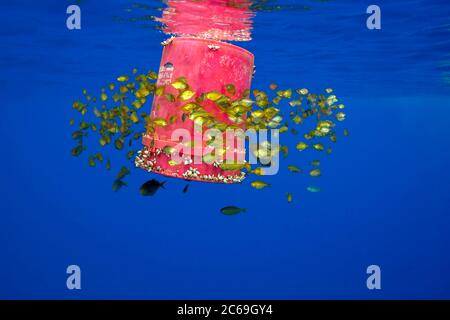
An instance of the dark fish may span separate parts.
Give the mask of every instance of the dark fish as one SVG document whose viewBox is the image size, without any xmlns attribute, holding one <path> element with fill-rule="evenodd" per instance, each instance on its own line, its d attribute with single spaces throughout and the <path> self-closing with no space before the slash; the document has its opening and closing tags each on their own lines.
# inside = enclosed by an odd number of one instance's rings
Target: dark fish
<svg viewBox="0 0 450 320">
<path fill-rule="evenodd" d="M 95 167 L 96 165 L 96 163 L 94 157 L 90 156 L 88 160 L 88 163 L 90 167 Z"/>
<path fill-rule="evenodd" d="M 189 188 L 189 184 L 187 184 L 183 189 L 183 193 L 187 193 L 187 192 Z"/>
<path fill-rule="evenodd" d="M 86 122 L 82 121 L 80 124 L 80 128 L 81 130 L 85 130 L 89 129 L 90 125 Z"/>
<path fill-rule="evenodd" d="M 102 154 L 100 153 L 96 153 L 94 156 L 95 159 L 101 162 L 103 162 L 104 159 Z"/>
<path fill-rule="evenodd" d="M 115 180 L 112 186 L 113 191 L 116 192 L 124 186 L 127 186 L 127 184 L 123 181 L 119 179 Z"/>
<path fill-rule="evenodd" d="M 127 159 L 130 160 L 135 154 L 136 153 L 132 150 L 130 150 L 127 154 Z"/>
<path fill-rule="evenodd" d="M 133 139 L 136 140 L 141 138 L 142 137 L 142 133 L 138 132 L 134 134 Z"/>
<path fill-rule="evenodd" d="M 78 145 L 71 150 L 71 154 L 76 157 L 80 155 L 85 148 L 83 145 Z"/>
<path fill-rule="evenodd" d="M 86 135 L 83 131 L 79 130 L 72 133 L 72 139 L 77 140 L 82 138 Z"/>
<path fill-rule="evenodd" d="M 117 180 L 120 180 L 131 173 L 130 171 L 127 167 L 123 166 L 122 167 L 117 175 Z"/>
<path fill-rule="evenodd" d="M 122 138 L 120 138 L 116 140 L 114 144 L 115 144 L 116 149 L 121 150 L 123 149 L 123 146 L 124 142 Z"/>
<path fill-rule="evenodd" d="M 246 209 L 237 207 L 235 206 L 228 206 L 221 209 L 220 210 L 222 214 L 227 215 L 235 215 L 241 213 L 246 212 Z"/>
<path fill-rule="evenodd" d="M 144 196 L 152 196 L 156 193 L 159 188 L 161 188 L 165 189 L 164 184 L 167 182 L 165 181 L 161 183 L 158 180 L 152 179 L 143 184 L 140 188 L 140 194 Z"/>
</svg>

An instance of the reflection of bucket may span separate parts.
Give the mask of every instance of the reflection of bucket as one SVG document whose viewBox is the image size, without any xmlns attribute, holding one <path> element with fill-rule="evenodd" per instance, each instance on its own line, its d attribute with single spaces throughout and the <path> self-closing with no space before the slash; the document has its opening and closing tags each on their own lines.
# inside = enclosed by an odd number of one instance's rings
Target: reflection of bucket
<svg viewBox="0 0 450 320">
<path fill-rule="evenodd" d="M 235 85 L 236 93 L 231 98 L 235 99 L 240 98 L 245 90 L 249 89 L 253 71 L 254 58 L 251 53 L 237 46 L 227 43 L 210 40 L 193 38 L 175 38 L 164 47 L 157 85 L 165 87 L 166 92 L 178 95 L 178 91 L 169 84 L 181 76 L 186 78 L 192 90 L 199 94 L 216 91 L 226 94 L 226 84 Z M 173 130 L 181 128 L 185 129 L 194 137 L 194 122 L 187 120 L 182 122 L 183 112 L 180 108 L 186 101 L 169 102 L 164 96 L 155 96 L 150 117 L 166 119 L 176 116 L 177 121 L 164 127 L 156 127 L 155 133 L 144 135 L 143 143 L 145 146 L 136 159 L 136 164 L 144 169 L 169 176 L 194 180 L 227 183 L 239 182 L 244 178 L 240 171 L 224 171 L 216 165 L 203 163 L 199 164 L 192 163 L 194 159 L 192 154 L 183 154 L 185 161 L 178 165 L 169 165 L 170 157 L 160 151 L 165 147 L 178 145 L 179 141 L 172 141 L 171 137 Z M 205 104 L 204 108 L 222 122 L 232 124 L 224 113 L 220 111 L 215 104 Z M 240 153 L 244 150 L 235 150 Z"/>
<path fill-rule="evenodd" d="M 166 34 L 170 34 L 178 36 L 193 36 L 201 38 L 212 39 L 226 41 L 247 41 L 251 40 L 252 19 L 254 15 L 250 8 L 252 1 L 248 0 L 235 0 L 231 1 L 217 0 L 167 0 L 168 7 L 164 9 L 162 17 L 156 19 L 164 25 L 163 30 Z"/>
</svg>

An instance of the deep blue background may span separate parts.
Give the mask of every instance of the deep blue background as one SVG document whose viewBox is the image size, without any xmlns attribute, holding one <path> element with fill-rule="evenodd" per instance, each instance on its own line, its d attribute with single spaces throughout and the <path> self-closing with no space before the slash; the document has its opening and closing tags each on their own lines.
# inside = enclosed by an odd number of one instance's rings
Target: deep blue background
<svg viewBox="0 0 450 320">
<path fill-rule="evenodd" d="M 131 17 L 161 14 L 156 9 L 164 6 L 159 1 L 147 1 L 155 10 L 124 11 L 132 1 L 88 1 L 82 1 L 82 31 L 68 31 L 65 26 L 67 1 L 15 1 L 2 5 L 0 34 L 1 102 L 0 132 L 2 142 L 0 200 L 0 298 L 254 298 L 363 298 L 450 298 L 449 254 L 450 205 L 449 201 L 450 121 L 450 68 L 449 1 L 376 1 L 382 7 L 382 31 L 369 31 L 365 26 L 367 1 L 302 1 L 312 9 L 303 11 L 296 1 L 274 2 L 283 5 L 295 5 L 276 12 L 257 12 L 253 42 L 239 44 L 255 53 L 257 70 L 254 87 L 265 88 L 274 80 L 284 87 L 307 87 L 315 91 L 331 86 L 347 107 L 349 138 L 339 140 L 332 155 L 324 159 L 320 184 L 323 192 L 311 194 L 304 189 L 314 179 L 302 174 L 295 179 L 284 170 L 268 180 L 274 186 L 262 191 L 252 190 L 247 184 L 231 186 L 192 183 L 187 195 L 181 192 L 186 182 L 173 180 L 154 198 L 142 198 L 137 191 L 140 184 L 153 176 L 137 169 L 128 180 L 131 186 L 115 194 L 110 190 L 114 173 L 88 167 L 86 161 L 71 157 L 70 118 L 74 115 L 71 105 L 85 87 L 93 93 L 119 75 L 136 67 L 145 70 L 158 69 L 161 50 L 160 42 L 167 37 L 154 29 L 155 24 L 148 21 L 132 22 Z M 369 291 L 366 287 L 366 267 L 371 264 L 380 265 L 382 272 L 382 291 Z M 82 291 L 66 290 L 66 266 L 76 264 L 82 268 Z M 236 205 L 248 208 L 247 213 L 232 217 L 221 215 L 218 210 L 225 205 Z M 284 200 L 286 191 L 294 193 L 294 203 L 289 204 Z M 302 168 L 307 161 L 298 155 L 296 161 Z"/>
</svg>

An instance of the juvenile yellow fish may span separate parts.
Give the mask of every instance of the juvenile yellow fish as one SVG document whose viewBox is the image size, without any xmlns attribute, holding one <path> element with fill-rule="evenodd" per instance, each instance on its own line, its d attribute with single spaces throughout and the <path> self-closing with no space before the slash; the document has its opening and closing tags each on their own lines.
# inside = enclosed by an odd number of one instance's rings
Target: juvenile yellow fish
<svg viewBox="0 0 450 320">
<path fill-rule="evenodd" d="M 181 107 L 182 110 L 187 112 L 191 112 L 199 107 L 197 104 L 193 103 L 189 103 L 184 105 Z"/>
<path fill-rule="evenodd" d="M 312 166 L 320 166 L 320 161 L 318 160 L 313 160 L 311 163 Z"/>
<path fill-rule="evenodd" d="M 236 163 L 222 163 L 221 165 L 220 163 L 220 168 L 225 171 L 237 171 L 245 168 L 245 169 L 249 170 L 250 169 L 250 165 L 247 163 L 242 164 Z"/>
<path fill-rule="evenodd" d="M 286 157 L 288 156 L 289 150 L 287 146 L 280 146 L 280 152 L 282 152 L 283 156 Z"/>
<path fill-rule="evenodd" d="M 288 89 L 286 90 L 282 93 L 282 96 L 285 98 L 291 98 L 292 94 L 292 90 L 290 89 Z"/>
<path fill-rule="evenodd" d="M 232 95 L 235 95 L 236 93 L 236 89 L 234 85 L 232 84 L 228 84 L 225 86 L 227 93 L 228 93 Z"/>
<path fill-rule="evenodd" d="M 152 80 L 156 80 L 158 78 L 158 74 L 156 72 L 152 71 L 150 71 L 147 76 L 148 78 Z"/>
<path fill-rule="evenodd" d="M 175 100 L 175 96 L 173 94 L 167 93 L 165 95 L 166 100 L 170 102 L 174 102 Z"/>
<path fill-rule="evenodd" d="M 290 129 L 286 126 L 281 126 L 283 127 L 280 127 L 279 131 L 280 133 L 284 133 L 288 131 Z"/>
<path fill-rule="evenodd" d="M 259 167 L 260 168 L 256 168 L 251 172 L 254 173 L 256 175 L 261 176 L 265 174 L 264 169 Z"/>
<path fill-rule="evenodd" d="M 318 151 L 323 151 L 324 149 L 324 148 L 323 144 L 319 143 L 317 143 L 313 145 L 313 148 Z"/>
<path fill-rule="evenodd" d="M 132 102 L 132 104 L 136 109 L 140 109 L 142 107 L 142 103 L 138 100 L 134 100 L 136 101 Z"/>
<path fill-rule="evenodd" d="M 264 111 L 260 110 L 255 110 L 257 111 L 253 111 L 251 114 L 252 117 L 256 119 L 262 118 L 264 115 Z"/>
<path fill-rule="evenodd" d="M 272 102 L 277 105 L 279 105 L 281 100 L 281 97 L 276 97 L 272 99 Z"/>
<path fill-rule="evenodd" d="M 139 119 L 136 113 L 137 112 L 132 112 L 130 116 L 130 120 L 134 123 L 138 123 L 139 121 Z"/>
<path fill-rule="evenodd" d="M 339 101 L 338 100 L 335 95 L 330 95 L 327 99 L 327 104 L 330 106 L 335 103 Z"/>
<path fill-rule="evenodd" d="M 176 122 L 177 118 L 177 116 L 175 115 L 171 116 L 169 119 L 169 123 L 172 124 Z"/>
<path fill-rule="evenodd" d="M 302 117 L 301 117 L 298 115 L 296 115 L 296 116 L 292 118 L 292 120 L 296 125 L 297 123 L 297 125 L 302 123 L 303 121 Z"/>
<path fill-rule="evenodd" d="M 163 86 L 159 86 L 161 87 L 156 88 L 155 93 L 156 96 L 161 96 L 163 95 L 165 91 L 165 87 Z"/>
<path fill-rule="evenodd" d="M 206 94 L 206 98 L 209 100 L 214 101 L 220 100 L 218 99 L 222 98 L 222 94 L 218 92 L 214 91 L 212 92 L 210 92 Z"/>
<path fill-rule="evenodd" d="M 300 151 L 302 151 L 308 148 L 309 147 L 306 143 L 302 142 L 300 142 L 296 145 L 296 149 Z"/>
<path fill-rule="evenodd" d="M 254 188 L 259 190 L 270 186 L 270 185 L 262 181 L 257 180 L 252 182 L 251 181 L 251 186 Z"/>
<path fill-rule="evenodd" d="M 167 124 L 166 120 L 165 120 L 161 118 L 157 118 L 153 120 L 153 123 L 157 125 L 158 126 L 163 127 L 167 126 Z"/>
<path fill-rule="evenodd" d="M 299 106 L 301 105 L 301 101 L 299 100 L 293 100 L 289 102 L 289 105 L 293 107 Z"/>
<path fill-rule="evenodd" d="M 190 90 L 185 90 L 187 91 L 183 91 L 180 95 L 180 99 L 184 101 L 191 99 L 195 94 L 195 92 Z"/>
<path fill-rule="evenodd" d="M 276 108 L 272 107 L 265 109 L 264 112 L 265 117 L 267 117 L 267 119 L 270 119 L 274 117 L 278 114 L 280 110 Z"/>
<path fill-rule="evenodd" d="M 339 121 L 344 121 L 346 116 L 345 117 L 345 113 L 341 112 L 340 112 L 336 114 L 336 119 Z"/>
<path fill-rule="evenodd" d="M 129 81 L 129 79 L 127 75 L 122 75 L 121 77 L 120 75 L 117 79 L 117 81 L 121 82 L 125 82 Z"/>
<path fill-rule="evenodd" d="M 178 80 L 171 84 L 172 86 L 173 87 L 178 90 L 183 90 L 187 89 L 187 84 L 184 82 Z"/>
<path fill-rule="evenodd" d="M 310 175 L 313 177 L 318 177 L 322 174 L 321 173 L 320 169 L 314 169 L 310 171 Z"/>
<path fill-rule="evenodd" d="M 301 171 L 302 170 L 297 167 L 293 165 L 290 165 L 287 167 L 290 172 L 296 173 L 300 173 Z"/>
<path fill-rule="evenodd" d="M 170 155 L 174 153 L 177 150 L 174 147 L 170 146 L 165 146 L 162 150 L 162 152 L 166 154 L 166 155 Z"/>
<path fill-rule="evenodd" d="M 180 164 L 176 161 L 172 159 L 168 161 L 168 164 L 171 166 L 175 166 Z"/>
<path fill-rule="evenodd" d="M 309 93 L 308 89 L 304 88 L 302 89 L 298 89 L 297 92 L 298 93 L 302 95 L 307 95 Z"/>
<path fill-rule="evenodd" d="M 290 203 L 293 201 L 293 197 L 291 193 L 288 193 L 286 194 L 287 198 L 287 202 Z"/>
</svg>

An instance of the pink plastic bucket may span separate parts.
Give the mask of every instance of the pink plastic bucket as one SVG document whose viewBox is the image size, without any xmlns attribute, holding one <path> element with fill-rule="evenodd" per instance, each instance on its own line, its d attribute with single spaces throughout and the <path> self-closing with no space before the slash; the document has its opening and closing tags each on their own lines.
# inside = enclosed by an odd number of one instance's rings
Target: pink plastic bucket
<svg viewBox="0 0 450 320">
<path fill-rule="evenodd" d="M 165 86 L 165 92 L 177 95 L 177 90 L 170 85 L 178 78 L 185 77 L 193 91 L 200 94 L 215 91 L 226 94 L 226 84 L 234 84 L 236 91 L 235 96 L 230 98 L 240 98 L 245 90 L 250 88 L 253 71 L 254 61 L 254 55 L 243 48 L 227 43 L 210 40 L 194 38 L 173 38 L 164 48 L 157 82 L 157 86 Z M 181 156 L 185 159 L 182 163 L 175 165 L 169 164 L 170 157 L 161 151 L 165 146 L 176 146 L 180 142 L 172 140 L 172 134 L 175 129 L 184 128 L 194 136 L 194 122 L 189 120 L 182 121 L 183 113 L 180 107 L 190 101 L 182 101 L 170 102 L 163 96 L 155 96 L 150 117 L 166 119 L 176 116 L 177 121 L 164 127 L 155 127 L 156 132 L 145 134 L 143 140 L 144 148 L 136 159 L 136 165 L 149 171 L 173 177 L 201 181 L 227 183 L 236 183 L 242 181 L 244 174 L 239 171 L 224 171 L 218 165 L 204 163 L 195 164 L 193 152 Z M 203 107 L 222 122 L 231 124 L 231 122 L 223 112 L 214 104 L 208 104 Z M 238 152 L 245 152 L 245 150 L 234 150 Z"/>
</svg>

